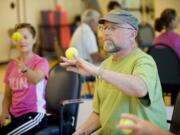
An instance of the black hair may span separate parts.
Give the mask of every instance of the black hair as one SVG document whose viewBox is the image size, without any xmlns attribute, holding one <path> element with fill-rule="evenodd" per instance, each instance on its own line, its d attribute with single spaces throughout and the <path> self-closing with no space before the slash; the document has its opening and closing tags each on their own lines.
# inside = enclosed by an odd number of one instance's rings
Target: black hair
<svg viewBox="0 0 180 135">
<path fill-rule="evenodd" d="M 173 20 L 176 18 L 176 14 L 177 15 L 175 10 L 173 9 L 167 8 L 169 9 L 165 9 L 161 14 L 160 18 L 157 18 L 155 21 L 155 27 L 154 25 L 155 29 L 156 30 L 159 32 L 162 31 L 164 27 L 167 28 L 168 28 L 170 24 L 172 21 Z"/>
<path fill-rule="evenodd" d="M 27 28 L 30 32 L 32 34 L 33 38 L 36 37 L 36 33 L 35 29 L 31 24 L 27 23 L 18 23 L 20 24 L 16 24 L 14 29 L 15 33 L 18 29 L 24 28 Z"/>
<path fill-rule="evenodd" d="M 113 10 L 116 6 L 121 8 L 120 2 L 119 4 L 117 1 L 110 1 L 108 4 L 107 9 L 108 7 L 108 11 L 109 11 Z"/>
<path fill-rule="evenodd" d="M 81 16 L 80 15 L 76 15 L 74 19 L 74 22 L 80 22 L 81 20 Z"/>
</svg>

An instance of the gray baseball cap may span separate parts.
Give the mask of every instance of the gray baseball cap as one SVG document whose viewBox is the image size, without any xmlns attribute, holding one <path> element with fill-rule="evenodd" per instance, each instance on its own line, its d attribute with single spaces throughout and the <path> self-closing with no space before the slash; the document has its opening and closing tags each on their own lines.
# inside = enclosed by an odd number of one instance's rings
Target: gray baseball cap
<svg viewBox="0 0 180 135">
<path fill-rule="evenodd" d="M 138 27 L 139 23 L 138 19 L 127 11 L 121 9 L 119 10 L 120 9 L 117 9 L 113 10 L 106 14 L 104 17 L 100 18 L 98 22 L 100 23 L 98 24 L 104 24 L 105 20 L 106 21 L 114 23 L 121 24 L 126 23 L 130 25 L 136 30 L 138 31 Z"/>
</svg>

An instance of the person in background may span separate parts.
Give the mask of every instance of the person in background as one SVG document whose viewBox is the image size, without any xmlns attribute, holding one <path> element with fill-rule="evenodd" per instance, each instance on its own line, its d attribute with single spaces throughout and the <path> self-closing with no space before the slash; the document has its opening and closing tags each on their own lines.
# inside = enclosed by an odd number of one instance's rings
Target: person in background
<svg viewBox="0 0 180 135">
<path fill-rule="evenodd" d="M 176 11 L 173 9 L 168 9 L 170 8 L 166 9 L 161 13 L 161 14 L 160 18 L 157 18 L 155 22 L 155 30 L 159 31 L 157 32 L 162 32 L 160 31 L 164 30 L 159 36 L 155 37 L 154 42 L 153 40 L 153 44 L 160 44 L 164 45 L 163 44 L 167 45 L 173 49 L 180 58 L 180 35 L 174 31 L 177 28 L 178 24 L 178 19 Z"/>
<path fill-rule="evenodd" d="M 98 20 L 100 16 L 99 12 L 93 9 L 88 9 L 82 14 L 81 19 L 82 23 L 80 25 L 76 30 L 74 33 L 70 42 L 70 46 L 73 47 L 75 47 L 78 51 L 78 56 L 92 63 L 95 63 L 103 60 L 104 58 L 105 57 L 98 52 L 98 47 L 96 38 L 95 33 L 97 30 L 98 24 Z"/>
<path fill-rule="evenodd" d="M 132 133 L 130 134 L 135 135 L 173 135 L 175 134 L 165 131 L 161 130 L 161 129 L 149 122 L 145 120 L 141 119 L 135 115 L 129 114 L 122 114 L 121 117 L 123 119 L 128 119 L 134 122 L 134 124 L 130 125 L 122 125 L 118 124 L 117 127 L 120 131 L 124 129 L 132 130 Z"/>
<path fill-rule="evenodd" d="M 145 53 L 135 46 L 135 39 L 137 35 L 139 22 L 138 22 L 137 18 L 128 12 L 123 10 L 112 10 L 99 20 L 100 28 L 104 34 L 104 46 L 105 50 L 111 54 L 107 59 L 103 61 L 100 67 L 94 65 L 78 57 L 71 60 L 66 59 L 65 57 L 60 57 L 64 62 L 61 63 L 62 66 L 66 67 L 67 70 L 79 73 L 79 74 L 88 76 L 92 75 L 97 77 L 96 82 L 95 91 L 93 101 L 93 108 L 92 112 L 89 117 L 76 131 L 73 135 L 86 134 L 90 134 L 95 131 L 97 131 L 97 135 L 114 135 L 118 129 L 116 127 L 119 121 L 120 117 L 122 113 L 131 113 L 136 115 L 143 119 L 147 120 L 153 123 L 162 129 L 167 129 L 166 117 L 166 113 L 164 104 L 162 96 L 162 91 L 156 65 L 152 57 Z"/>
<path fill-rule="evenodd" d="M 119 2 L 115 1 L 110 1 L 107 6 L 107 8 L 108 12 L 114 9 L 121 9 L 121 4 Z"/>
<path fill-rule="evenodd" d="M 3 123 L 7 117 L 11 122 L 6 126 L 2 126 L 0 129 L 0 134 L 3 135 L 9 134 L 10 135 L 33 134 L 37 131 L 43 128 L 46 124 L 46 115 L 45 104 L 46 106 L 45 97 L 45 89 L 47 81 L 48 75 L 48 61 L 44 58 L 37 55 L 32 51 L 34 46 L 36 42 L 36 32 L 34 28 L 31 24 L 27 23 L 20 23 L 15 26 L 15 32 L 20 32 L 21 36 L 20 40 L 16 42 L 16 47 L 19 52 L 19 56 L 11 60 L 7 66 L 4 79 L 5 87 L 5 94 L 3 99 L 2 108 L 1 119 L 1 123 Z"/>
</svg>

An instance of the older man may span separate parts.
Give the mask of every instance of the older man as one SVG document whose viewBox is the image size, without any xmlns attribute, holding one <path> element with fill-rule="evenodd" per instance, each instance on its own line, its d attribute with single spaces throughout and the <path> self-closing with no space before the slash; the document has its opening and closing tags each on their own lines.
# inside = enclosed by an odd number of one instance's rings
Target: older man
<svg viewBox="0 0 180 135">
<path fill-rule="evenodd" d="M 93 9 L 88 9 L 84 11 L 81 17 L 81 22 L 82 22 L 77 29 L 73 35 L 70 44 L 70 46 L 73 47 L 77 48 L 77 49 L 79 53 L 79 57 L 80 57 L 92 63 L 94 63 L 102 61 L 104 58 L 104 56 L 99 53 L 98 50 L 97 40 L 96 39 L 95 34 L 97 30 L 98 22 L 100 15 L 100 13 Z"/>
<path fill-rule="evenodd" d="M 159 127 L 163 129 L 167 129 L 165 108 L 162 97 L 162 92 L 160 83 L 157 71 L 156 65 L 152 57 L 143 52 L 138 48 L 134 45 L 138 30 L 138 20 L 132 15 L 128 12 L 123 10 L 113 10 L 98 21 L 102 26 L 101 28 L 104 33 L 105 38 L 105 42 L 104 49 L 108 52 L 113 54 L 103 62 L 100 67 L 95 66 L 87 62 L 80 58 L 76 58 L 73 60 L 68 60 L 65 58 L 61 58 L 65 61 L 60 65 L 67 66 L 67 70 L 76 72 L 85 75 L 92 75 L 97 76 L 96 89 L 93 101 L 93 110 L 91 114 L 87 120 L 78 128 L 74 135 L 78 135 L 82 133 L 89 134 L 97 130 L 97 135 L 112 135 L 116 133 L 116 125 L 118 124 L 120 117 L 122 113 L 129 113 L 134 114 L 140 117 L 153 123 Z M 71 66 L 72 64 L 76 64 L 76 66 Z"/>
</svg>

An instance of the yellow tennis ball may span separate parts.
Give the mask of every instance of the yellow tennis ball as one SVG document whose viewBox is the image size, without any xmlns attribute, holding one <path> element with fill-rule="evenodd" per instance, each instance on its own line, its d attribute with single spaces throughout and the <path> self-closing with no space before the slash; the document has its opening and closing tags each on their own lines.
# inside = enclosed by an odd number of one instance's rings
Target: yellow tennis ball
<svg viewBox="0 0 180 135">
<path fill-rule="evenodd" d="M 71 47 L 67 49 L 65 53 L 66 58 L 69 59 L 73 59 L 75 55 L 76 57 L 78 54 L 78 52 L 76 48 L 72 47 Z"/>
<path fill-rule="evenodd" d="M 22 39 L 22 35 L 18 32 L 14 32 L 12 35 L 12 40 L 16 42 L 21 40 Z"/>
<path fill-rule="evenodd" d="M 135 123 L 131 120 L 122 118 L 119 123 L 121 125 L 134 125 Z M 130 129 L 122 129 L 120 130 L 126 134 L 129 134 L 133 131 Z"/>
<path fill-rule="evenodd" d="M 10 119 L 6 119 L 4 120 L 2 125 L 5 126 L 6 126 L 12 121 Z"/>
</svg>

